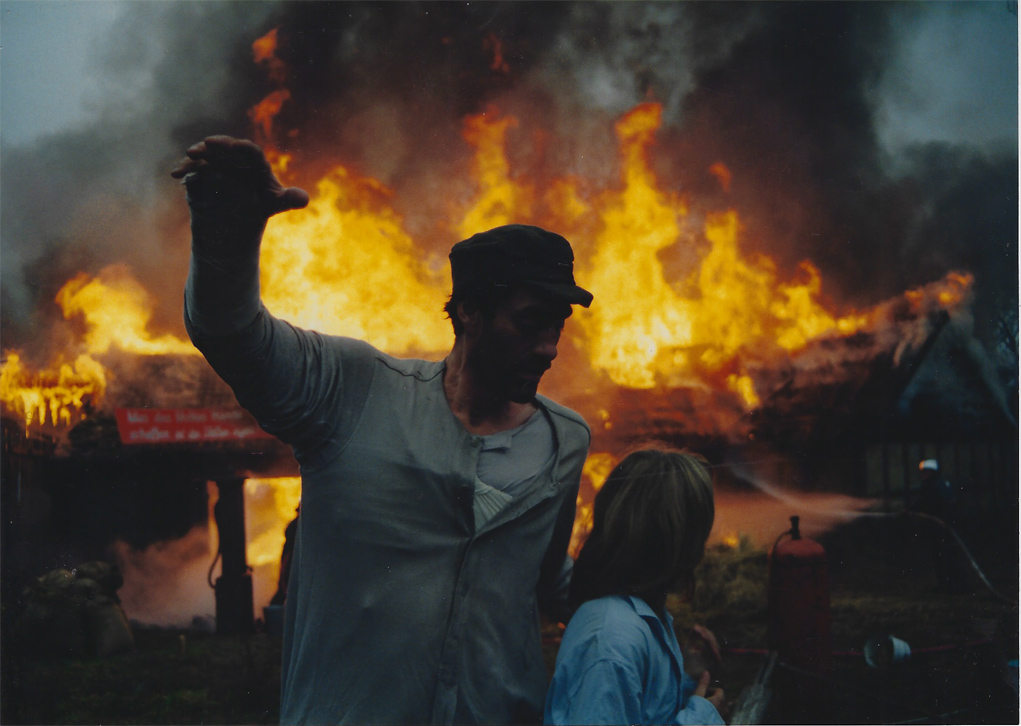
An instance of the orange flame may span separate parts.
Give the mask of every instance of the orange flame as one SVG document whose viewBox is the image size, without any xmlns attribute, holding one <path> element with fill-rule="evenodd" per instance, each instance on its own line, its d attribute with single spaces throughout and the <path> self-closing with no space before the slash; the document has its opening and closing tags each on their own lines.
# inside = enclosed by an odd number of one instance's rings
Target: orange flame
<svg viewBox="0 0 1021 726">
<path fill-rule="evenodd" d="M 275 27 L 265 35 L 254 41 L 252 46 L 253 52 L 253 60 L 258 64 L 274 60 L 276 59 L 276 51 L 278 44 L 278 32 Z"/>
<path fill-rule="evenodd" d="M 498 36 L 494 33 L 490 33 L 486 38 L 484 42 L 484 47 L 493 51 L 493 59 L 490 65 L 490 69 L 504 73 L 508 73 L 510 69 L 508 63 L 504 60 L 503 53 L 502 42 Z"/>
<path fill-rule="evenodd" d="M 155 336 L 147 330 L 153 313 L 149 294 L 122 264 L 104 268 L 95 279 L 82 273 L 69 280 L 57 293 L 56 300 L 68 320 L 79 316 L 84 320 L 85 330 L 81 344 L 85 351 L 76 356 L 73 363 L 68 363 L 63 353 L 43 371 L 31 371 L 26 368 L 18 351 L 7 351 L 0 372 L 0 400 L 11 410 L 24 418 L 26 426 L 48 420 L 54 425 L 69 425 L 81 415 L 86 399 L 98 406 L 105 392 L 107 375 L 102 364 L 94 358 L 114 349 L 138 355 L 197 355 L 198 351 L 190 343 L 171 334 Z"/>
<path fill-rule="evenodd" d="M 470 203 L 451 211 L 459 237 L 510 222 L 538 223 L 559 230 L 575 242 L 577 279 L 597 298 L 591 309 L 578 311 L 575 334 L 592 370 L 618 386 L 640 389 L 689 386 L 728 391 L 746 410 L 762 405 L 750 365 L 795 353 L 823 336 L 847 336 L 876 324 L 885 306 L 838 316 L 820 302 L 823 280 L 809 260 L 802 263 L 794 280 L 783 280 L 771 258 L 743 250 L 745 234 L 736 209 L 708 213 L 695 224 L 686 198 L 659 185 L 648 159 L 662 121 L 661 105 L 643 103 L 619 119 L 616 125 L 621 169 L 619 187 L 596 193 L 574 178 L 552 179 L 543 190 L 513 175 L 506 153 L 509 135 L 519 121 L 492 108 L 464 120 L 463 138 L 474 150 L 470 173 L 477 189 Z M 318 181 L 307 211 L 274 217 L 263 238 L 261 283 L 264 301 L 274 313 L 303 327 L 363 339 L 395 355 L 439 355 L 449 349 L 453 333 L 440 312 L 450 284 L 446 260 L 428 255 L 411 238 L 393 204 L 393 192 L 374 179 L 358 176 L 339 164 Z M 81 274 L 67 283 L 56 296 L 66 318 L 81 316 L 86 326 L 81 346 L 87 356 L 101 355 L 112 348 L 140 355 L 197 353 L 190 344 L 171 335 L 155 336 L 148 331 L 152 311 L 145 291 L 122 266 L 112 266 L 93 279 Z M 275 29 L 253 43 L 253 56 L 278 87 L 250 111 L 257 138 L 277 172 L 283 176 L 292 158 L 275 150 L 273 123 L 291 94 L 284 86 L 286 67 L 277 57 L 278 37 Z M 68 421 L 56 392 L 43 405 L 13 382 L 36 388 L 60 380 L 66 356 L 46 374 L 28 374 L 15 351 L 5 363 L 5 403 L 35 420 L 56 404 L 52 420 Z M 963 303 L 973 280 L 968 274 L 951 273 L 943 282 L 905 293 L 904 300 L 916 314 L 935 304 L 951 309 Z M 681 247 L 691 248 L 688 267 L 667 275 L 660 254 Z M 707 170 L 728 190 L 731 171 L 718 162 Z M 83 376 L 89 364 L 77 361 L 69 370 Z M 101 397 L 104 386 L 90 383 L 93 398 Z"/>
<path fill-rule="evenodd" d="M 292 156 L 278 150 L 275 142 L 273 125 L 283 106 L 291 97 L 290 91 L 284 87 L 287 77 L 287 64 L 275 55 L 279 46 L 277 29 L 273 29 L 253 43 L 252 48 L 254 61 L 266 70 L 270 81 L 279 86 L 249 110 L 248 115 L 253 125 L 254 139 L 263 149 L 267 158 L 279 176 L 287 170 Z"/>
<path fill-rule="evenodd" d="M 86 326 L 84 341 L 89 354 L 102 354 L 113 348 L 140 355 L 197 355 L 198 351 L 190 343 L 171 334 L 155 336 L 147 330 L 152 316 L 152 306 L 148 292 L 131 275 L 126 266 L 114 265 L 102 270 L 95 279 L 81 273 L 66 283 L 57 293 L 56 299 L 67 319 L 80 315 L 84 318 Z"/>
<path fill-rule="evenodd" d="M 254 62 L 266 69 L 270 80 L 278 84 L 282 84 L 286 81 L 287 69 L 286 65 L 276 54 L 278 47 L 278 29 L 273 29 L 265 35 L 253 42 L 252 49 Z"/>
<path fill-rule="evenodd" d="M 709 167 L 708 171 L 719 181 L 720 185 L 724 192 L 729 192 L 732 178 L 732 174 L 727 166 L 720 162 L 716 162 Z"/>
<path fill-rule="evenodd" d="M 442 315 L 443 291 L 449 289 L 449 272 L 439 273 L 419 254 L 411 238 L 404 232 L 402 220 L 386 203 L 392 193 L 374 180 L 358 177 L 340 166 L 319 182 L 308 208 L 303 213 L 277 216 L 265 234 L 262 250 L 262 285 L 264 302 L 270 310 L 294 323 L 327 333 L 360 338 L 394 354 L 433 353 L 450 348 L 453 330 Z"/>
<path fill-rule="evenodd" d="M 278 478 L 250 478 L 245 481 L 244 488 L 246 515 L 246 556 L 249 565 L 256 567 L 267 565 L 278 565 L 284 541 L 284 530 L 279 524 L 294 519 L 301 497 L 301 477 L 282 477 Z"/>
<path fill-rule="evenodd" d="M 615 456 L 608 453 L 597 452 L 589 454 L 583 467 L 582 480 L 588 482 L 588 491 L 580 491 L 576 503 L 576 515 L 569 547 L 569 553 L 575 558 L 588 534 L 592 530 L 593 518 L 593 506 L 595 495 L 602 487 L 611 472 L 618 462 Z"/>
<path fill-rule="evenodd" d="M 463 239 L 478 232 L 531 217 L 531 191 L 510 178 L 510 167 L 504 151 L 507 131 L 517 126 L 517 120 L 511 117 L 501 117 L 494 107 L 485 112 L 468 118 L 464 121 L 463 137 L 475 150 L 472 166 L 472 177 L 479 187 L 478 200 L 462 220 L 457 230 Z"/>
<path fill-rule="evenodd" d="M 27 429 L 34 422 L 46 423 L 48 413 L 52 425 L 71 425 L 74 414 L 83 410 L 87 396 L 96 401 L 100 400 L 106 388 L 106 376 L 102 365 L 86 354 L 79 355 L 73 363 L 59 362 L 46 371 L 34 372 L 26 370 L 18 353 L 9 351 L 0 370 L 0 399 L 15 413 L 23 417 Z"/>
<path fill-rule="evenodd" d="M 289 100 L 291 96 L 287 89 L 277 89 L 269 94 L 249 111 L 249 117 L 255 126 L 257 139 L 267 139 L 272 138 L 274 118 L 278 115 L 285 101 Z"/>
<path fill-rule="evenodd" d="M 740 370 L 742 354 L 772 349 L 798 351 L 811 339 L 828 333 L 848 335 L 865 323 L 864 316 L 833 317 L 817 300 L 821 287 L 819 273 L 808 261 L 802 264 L 803 283 L 779 281 L 773 261 L 766 256 L 742 254 L 739 243 L 743 231 L 735 209 L 706 216 L 700 240 L 682 237 L 681 222 L 690 212 L 680 196 L 660 190 L 646 157 L 661 121 L 661 106 L 649 102 L 634 109 L 617 123 L 623 169 L 623 189 L 605 195 L 598 210 L 603 225 L 590 260 L 579 268 L 579 278 L 595 295 L 598 305 L 579 317 L 588 339 L 592 364 L 620 386 L 646 388 L 721 381 L 751 408 L 760 402 L 750 377 Z M 701 262 L 680 281 L 668 281 L 658 254 L 679 243 L 702 249 Z"/>
</svg>

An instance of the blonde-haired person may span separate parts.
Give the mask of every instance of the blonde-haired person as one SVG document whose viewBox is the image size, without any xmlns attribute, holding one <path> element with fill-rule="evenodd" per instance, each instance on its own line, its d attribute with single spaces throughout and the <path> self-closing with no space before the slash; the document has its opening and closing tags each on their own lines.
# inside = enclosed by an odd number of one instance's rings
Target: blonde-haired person
<svg viewBox="0 0 1021 726">
<path fill-rule="evenodd" d="M 544 721 L 548 724 L 722 724 L 723 691 L 717 690 L 707 698 L 709 674 L 704 673 L 698 684 L 684 672 L 683 658 L 665 602 L 668 592 L 692 593 L 695 567 L 701 559 L 714 518 L 713 490 L 708 462 L 702 456 L 673 450 L 645 449 L 631 453 L 614 469 L 595 499 L 593 528 L 575 564 L 570 591 L 571 605 L 577 608 L 565 631 L 547 698 Z"/>
</svg>

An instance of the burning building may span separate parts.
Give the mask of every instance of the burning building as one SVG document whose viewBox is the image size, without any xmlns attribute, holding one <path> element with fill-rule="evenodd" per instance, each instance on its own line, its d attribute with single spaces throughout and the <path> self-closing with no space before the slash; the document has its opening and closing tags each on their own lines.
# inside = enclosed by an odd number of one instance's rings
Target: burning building
<svg viewBox="0 0 1021 726">
<path fill-rule="evenodd" d="M 445 256 L 452 242 L 499 223 L 522 222 L 553 228 L 573 241 L 578 283 L 595 293 L 596 304 L 572 318 L 544 392 L 582 412 L 595 432 L 578 516 L 581 534 L 592 495 L 627 446 L 651 438 L 702 450 L 717 464 L 721 483 L 738 493 L 755 484 L 845 497 L 820 509 L 818 527 L 872 499 L 903 497 L 911 486 L 913 460 L 937 454 L 991 506 L 1017 500 L 1017 227 L 1016 82 L 1012 128 L 985 143 L 904 142 L 893 137 L 899 76 L 926 35 L 945 33 L 955 10 L 927 6 L 685 3 L 450 4 L 286 3 L 260 6 L 160 4 L 130 7 L 118 21 L 121 37 L 137 37 L 140 27 L 161 27 L 162 57 L 128 43 L 111 48 L 152 71 L 130 102 L 106 108 L 95 125 L 5 150 L 3 363 L 5 568 L 24 569 L 113 548 L 141 592 L 161 589 L 144 575 L 162 551 L 165 570 L 204 572 L 215 552 L 210 513 L 219 491 L 206 483 L 296 475 L 289 453 L 269 439 L 130 444 L 117 411 L 231 408 L 235 403 L 183 335 L 180 300 L 189 252 L 186 208 L 167 171 L 189 144 L 212 132 L 251 137 L 268 150 L 278 176 L 312 192 L 310 208 L 273 219 L 263 242 L 261 290 L 269 310 L 301 326 L 364 339 L 394 355 L 441 356 L 453 338 L 441 309 L 450 288 Z M 249 520 L 280 534 L 295 506 L 295 483 L 249 484 Z M 247 561 L 273 568 L 283 534 L 263 540 L 249 530 Z M 755 524 L 735 508 L 713 535 L 722 539 L 761 525 L 765 537 L 786 520 Z M 1016 14 L 988 7 L 983 23 L 1016 25 Z M 43 520 L 52 522 L 44 545 L 30 533 Z"/>
</svg>

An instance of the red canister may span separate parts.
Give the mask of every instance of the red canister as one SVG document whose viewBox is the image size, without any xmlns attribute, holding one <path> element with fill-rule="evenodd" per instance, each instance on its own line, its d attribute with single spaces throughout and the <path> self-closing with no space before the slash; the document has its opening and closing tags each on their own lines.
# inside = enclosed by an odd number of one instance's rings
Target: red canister
<svg viewBox="0 0 1021 726">
<path fill-rule="evenodd" d="M 816 672 L 828 671 L 830 667 L 832 651 L 830 601 L 824 548 L 818 542 L 802 537 L 799 528 L 799 517 L 791 516 L 792 527 L 779 538 L 769 554 L 769 581 L 768 592 L 769 626 L 768 635 L 770 649 L 776 651 L 781 661 L 793 667 Z"/>
</svg>

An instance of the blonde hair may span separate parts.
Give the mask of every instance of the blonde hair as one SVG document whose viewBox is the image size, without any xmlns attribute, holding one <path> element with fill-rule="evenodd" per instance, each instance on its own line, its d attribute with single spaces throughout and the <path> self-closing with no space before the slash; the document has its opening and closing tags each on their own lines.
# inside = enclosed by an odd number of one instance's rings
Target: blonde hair
<svg viewBox="0 0 1021 726">
<path fill-rule="evenodd" d="M 575 563 L 570 592 L 571 605 L 575 608 L 588 600 L 608 595 L 635 595 L 647 600 L 654 608 L 661 607 L 667 593 L 673 590 L 694 587 L 694 568 L 702 558 L 706 541 L 714 521 L 713 489 L 708 461 L 700 455 L 671 449 L 647 448 L 630 453 L 614 469 L 595 498 L 592 530 Z"/>
</svg>

